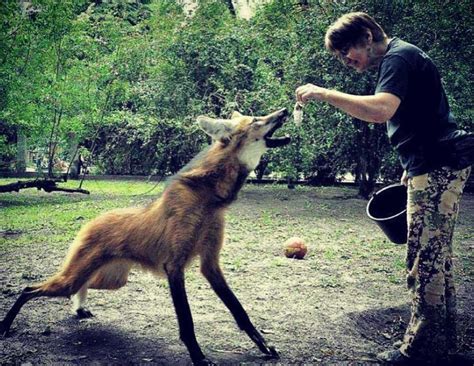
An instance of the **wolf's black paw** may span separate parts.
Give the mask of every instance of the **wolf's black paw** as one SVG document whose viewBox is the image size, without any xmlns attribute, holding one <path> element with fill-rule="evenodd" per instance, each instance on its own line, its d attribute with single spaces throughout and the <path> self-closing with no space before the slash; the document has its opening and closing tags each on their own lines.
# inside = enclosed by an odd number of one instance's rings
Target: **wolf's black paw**
<svg viewBox="0 0 474 366">
<path fill-rule="evenodd" d="M 266 360 L 276 360 L 280 358 L 279 354 L 275 348 L 276 347 L 271 346 L 267 346 L 267 350 L 263 353 L 265 353 L 265 356 L 262 357 Z"/>
<path fill-rule="evenodd" d="M 274 346 L 270 346 L 268 347 L 271 354 L 270 353 L 271 358 L 278 359 L 280 358 L 279 354 L 275 348 Z"/>
<path fill-rule="evenodd" d="M 218 364 L 213 363 L 213 362 L 206 358 L 203 359 L 193 363 L 196 366 L 215 366 Z"/>
<path fill-rule="evenodd" d="M 79 319 L 85 319 L 90 318 L 94 316 L 89 310 L 82 308 L 76 310 L 76 318 Z"/>
</svg>

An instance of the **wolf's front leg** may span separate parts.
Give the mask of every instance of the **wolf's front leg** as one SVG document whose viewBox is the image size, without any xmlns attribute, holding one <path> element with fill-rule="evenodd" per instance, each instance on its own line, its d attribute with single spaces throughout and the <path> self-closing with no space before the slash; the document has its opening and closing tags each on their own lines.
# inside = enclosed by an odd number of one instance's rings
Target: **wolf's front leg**
<svg viewBox="0 0 474 366">
<path fill-rule="evenodd" d="M 274 358 L 279 358 L 278 352 L 276 350 L 273 346 L 269 346 L 259 331 L 255 328 L 246 312 L 226 282 L 222 272 L 218 264 L 217 260 L 206 260 L 204 259 L 201 264 L 201 270 L 203 274 L 209 282 L 216 293 L 233 315 L 240 329 L 244 330 L 252 340 L 259 348 L 262 352 Z"/>
<path fill-rule="evenodd" d="M 195 335 L 192 316 L 185 289 L 184 271 L 181 267 L 180 269 L 174 269 L 170 270 L 166 269 L 171 293 L 178 320 L 180 333 L 180 338 L 186 346 L 190 354 L 192 360 L 195 365 L 214 365 L 212 362 L 205 358 L 197 341 Z"/>
</svg>

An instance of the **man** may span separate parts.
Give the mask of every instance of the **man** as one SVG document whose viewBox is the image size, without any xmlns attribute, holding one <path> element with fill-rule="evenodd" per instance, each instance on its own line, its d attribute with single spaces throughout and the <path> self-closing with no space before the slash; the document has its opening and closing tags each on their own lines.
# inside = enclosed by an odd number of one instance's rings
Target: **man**
<svg viewBox="0 0 474 366">
<path fill-rule="evenodd" d="M 401 180 L 408 188 L 407 214 L 409 231 L 407 241 L 407 284 L 412 293 L 411 318 L 400 347 L 377 355 L 380 360 L 393 364 L 405 364 L 414 363 L 433 364 L 445 362 L 449 353 L 455 351 L 456 339 L 455 321 L 456 313 L 456 303 L 452 264 L 452 237 L 463 187 L 470 173 L 470 166 L 458 171 L 443 164 L 443 153 L 436 145 L 438 139 L 457 129 L 451 113 L 437 68 L 426 54 L 418 48 L 397 38 L 389 39 L 382 28 L 367 14 L 358 12 L 344 15 L 328 28 L 325 39 L 325 47 L 339 58 L 348 66 L 361 73 L 371 68 L 379 68 L 375 95 L 352 95 L 310 84 L 296 88 L 296 100 L 302 104 L 314 100 L 326 102 L 359 119 L 371 123 L 387 123 L 387 131 L 391 144 L 397 149 L 404 172 Z"/>
</svg>

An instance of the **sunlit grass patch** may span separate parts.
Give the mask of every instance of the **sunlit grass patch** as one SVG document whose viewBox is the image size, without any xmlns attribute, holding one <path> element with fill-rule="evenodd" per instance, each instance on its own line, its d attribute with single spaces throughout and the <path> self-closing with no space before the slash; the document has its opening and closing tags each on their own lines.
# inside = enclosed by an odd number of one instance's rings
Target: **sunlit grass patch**
<svg viewBox="0 0 474 366">
<path fill-rule="evenodd" d="M 75 193 L 54 192 L 48 193 L 31 188 L 13 192 L 0 194 L 0 233 L 0 247 L 29 245 L 39 243 L 55 246 L 64 246 L 72 240 L 82 225 L 102 213 L 112 209 L 133 206 L 140 206 L 146 204 L 160 195 L 163 189 L 163 183 L 132 181 L 94 181 L 84 181 L 82 188 L 91 191 L 90 195 Z M 78 188 L 79 181 L 69 181 L 58 185 L 68 188 Z M 18 179 L 0 179 L 0 184 L 6 184 L 18 181 Z"/>
</svg>

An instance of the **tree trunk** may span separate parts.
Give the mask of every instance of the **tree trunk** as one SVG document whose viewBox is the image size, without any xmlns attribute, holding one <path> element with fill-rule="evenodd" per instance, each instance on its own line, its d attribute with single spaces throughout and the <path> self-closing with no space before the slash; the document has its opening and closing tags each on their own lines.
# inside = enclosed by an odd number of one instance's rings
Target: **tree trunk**
<svg viewBox="0 0 474 366">
<path fill-rule="evenodd" d="M 62 106 L 59 111 L 55 110 L 53 118 L 53 124 L 50 136 L 48 151 L 48 178 L 54 178 L 54 161 L 56 156 L 59 139 L 59 126 L 61 122 L 63 111 Z"/>
<path fill-rule="evenodd" d="M 372 134 L 377 133 L 371 129 L 367 123 L 354 118 L 353 122 L 359 132 L 358 131 L 356 136 L 357 154 L 355 173 L 356 175 L 356 182 L 358 185 L 358 195 L 364 198 L 368 199 L 375 186 L 376 176 L 379 166 L 376 157 L 377 151 L 373 151 L 374 148 Z"/>
<path fill-rule="evenodd" d="M 291 177 L 287 177 L 287 185 L 288 189 L 295 189 L 296 187 L 294 182 L 292 178 Z"/>
<path fill-rule="evenodd" d="M 17 149 L 15 165 L 15 171 L 18 173 L 22 173 L 26 172 L 27 158 L 27 141 L 26 137 L 20 127 L 17 130 Z"/>
<path fill-rule="evenodd" d="M 78 138 L 74 132 L 68 133 L 69 145 L 68 159 L 69 165 L 69 177 L 72 179 L 78 179 L 80 174 L 81 164 L 80 154 L 78 152 L 79 142 Z"/>
</svg>

